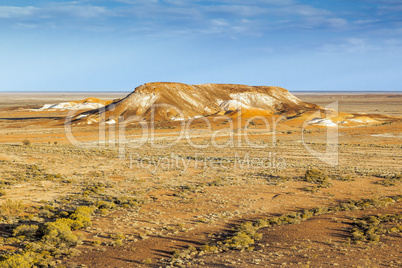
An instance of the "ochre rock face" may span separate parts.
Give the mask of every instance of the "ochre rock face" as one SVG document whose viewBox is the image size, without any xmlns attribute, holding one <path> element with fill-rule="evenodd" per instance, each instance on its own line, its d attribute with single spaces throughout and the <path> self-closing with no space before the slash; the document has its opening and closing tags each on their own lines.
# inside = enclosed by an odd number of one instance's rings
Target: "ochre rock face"
<svg viewBox="0 0 402 268">
<path fill-rule="evenodd" d="M 253 86 L 229 84 L 211 84 L 189 85 L 180 83 L 164 82 L 155 82 L 153 83 L 147 83 L 138 87 L 126 97 L 120 100 L 114 102 L 102 108 L 86 112 L 76 117 L 75 121 L 86 122 L 98 122 L 112 120 L 185 120 L 190 118 L 221 114 L 252 117 L 253 116 L 268 116 L 276 114 L 294 115 L 310 109 L 315 109 L 319 106 L 303 102 L 285 89 L 279 87 L 263 86 Z"/>
</svg>

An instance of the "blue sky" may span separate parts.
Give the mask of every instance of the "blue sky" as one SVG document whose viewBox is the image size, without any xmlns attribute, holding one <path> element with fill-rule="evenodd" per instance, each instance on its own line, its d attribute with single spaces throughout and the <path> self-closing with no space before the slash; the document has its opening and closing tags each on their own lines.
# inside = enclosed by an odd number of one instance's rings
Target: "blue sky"
<svg viewBox="0 0 402 268">
<path fill-rule="evenodd" d="M 254 85 L 272 85 L 284 87 L 292 91 L 299 90 L 402 90 L 402 1 L 398 0 L 234 0 L 209 1 L 185 0 L 106 0 L 50 1 L 0 0 L 0 91 L 130 91 L 140 84 L 156 81 L 171 81 L 191 84 L 210 83 L 230 83 Z"/>
</svg>

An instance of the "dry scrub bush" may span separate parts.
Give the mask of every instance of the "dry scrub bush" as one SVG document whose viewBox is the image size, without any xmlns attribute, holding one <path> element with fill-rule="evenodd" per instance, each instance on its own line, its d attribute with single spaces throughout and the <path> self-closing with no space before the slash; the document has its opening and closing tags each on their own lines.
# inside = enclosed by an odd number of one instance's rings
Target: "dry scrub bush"
<svg viewBox="0 0 402 268">
<path fill-rule="evenodd" d="M 19 236 L 23 236 L 29 239 L 35 238 L 36 237 L 39 226 L 37 225 L 21 225 L 19 226 L 13 230 L 13 236 L 17 237 Z"/>
<path fill-rule="evenodd" d="M 33 263 L 40 258 L 37 253 L 31 252 L 27 252 L 23 254 L 20 254 L 12 255 L 7 258 L 3 260 L 2 260 L 0 256 L 0 268 L 31 268 Z"/>
<path fill-rule="evenodd" d="M 94 246 L 98 246 L 102 244 L 103 243 L 99 240 L 95 240 L 91 242 L 91 245 Z"/>
<path fill-rule="evenodd" d="M 0 214 L 3 218 L 8 219 L 12 219 L 17 217 L 21 215 L 22 212 L 23 214 L 25 207 L 25 205 L 23 205 L 22 201 L 19 201 L 7 199 L 4 203 L 0 205 Z"/>
<path fill-rule="evenodd" d="M 276 217 L 265 219 L 260 219 L 255 222 L 248 221 L 241 224 L 233 229 L 233 232 L 222 241 L 210 242 L 200 248 L 200 249 L 189 255 L 195 255 L 199 252 L 211 252 L 216 253 L 233 249 L 242 250 L 253 250 L 252 244 L 254 244 L 256 240 L 261 239 L 262 235 L 258 233 L 258 229 L 282 225 L 299 223 L 318 215 L 340 211 L 359 210 L 376 207 L 385 207 L 396 202 L 402 202 L 402 195 L 380 198 L 376 198 L 368 200 L 352 201 L 345 202 L 333 207 L 319 207 L 311 209 L 307 209 L 299 212 L 292 212 Z M 188 258 L 189 254 L 188 250 L 182 251 L 174 251 L 170 264 L 181 263 L 180 258 Z M 378 241 L 378 234 L 374 233 L 370 233 L 368 236 L 358 230 L 354 235 L 358 239 L 365 236 L 367 240 Z M 392 227 L 386 230 L 390 233 L 402 231 L 402 227 L 399 225 Z M 390 219 L 395 220 L 393 217 L 383 218 L 383 219 L 389 221 Z M 401 220 L 401 214 L 397 216 L 399 223 Z"/>
<path fill-rule="evenodd" d="M 78 242 L 78 237 L 74 234 L 73 233 L 70 226 L 62 219 L 59 219 L 54 222 L 46 223 L 42 231 L 44 235 L 42 239 L 45 243 L 50 244 L 56 246 L 63 244 L 67 246 L 73 246 L 77 244 Z"/>
<path fill-rule="evenodd" d="M 251 222 L 246 222 L 244 223 L 243 223 L 239 226 L 235 228 L 235 232 L 233 236 L 229 238 L 224 241 L 224 246 L 230 249 L 239 249 L 243 250 L 246 249 L 251 249 L 249 245 L 254 244 L 254 241 L 262 238 L 262 235 L 258 233 L 257 232 L 259 228 Z"/>
<path fill-rule="evenodd" d="M 31 141 L 27 139 L 24 139 L 22 142 L 23 145 L 26 146 L 30 146 L 31 145 Z"/>
<path fill-rule="evenodd" d="M 354 227 L 351 230 L 352 239 L 354 243 L 367 242 L 379 242 L 381 236 L 388 234 L 397 233 L 402 232 L 402 215 L 397 215 L 386 215 L 370 216 L 366 216 L 360 219 L 355 219 L 353 223 Z"/>
<path fill-rule="evenodd" d="M 391 187 L 396 185 L 402 181 L 402 174 L 392 174 L 394 175 L 378 176 L 379 177 L 384 178 L 384 180 L 378 181 L 377 184 L 382 185 L 386 187 Z"/>
<path fill-rule="evenodd" d="M 312 186 L 307 186 L 302 188 L 302 190 L 314 193 L 318 191 L 322 188 L 328 188 L 332 185 L 327 175 L 325 175 L 323 171 L 315 168 L 306 171 L 304 178 L 302 180 L 310 183 L 314 183 L 316 185 Z"/>
<path fill-rule="evenodd" d="M 92 226 L 91 216 L 94 212 L 94 208 L 85 206 L 81 206 L 76 209 L 74 213 L 69 216 L 69 220 L 73 220 L 71 227 L 74 230 L 88 227 Z"/>
<path fill-rule="evenodd" d="M 308 182 L 316 184 L 318 184 L 320 188 L 327 188 L 331 186 L 331 184 L 327 175 L 325 175 L 323 171 L 318 169 L 314 169 L 314 168 L 306 171 L 304 178 L 305 181 Z"/>
<path fill-rule="evenodd" d="M 99 209 L 112 209 L 116 207 L 116 204 L 112 202 L 109 202 L 101 200 L 95 203 L 95 206 Z"/>
<path fill-rule="evenodd" d="M 57 218 L 55 221 L 43 223 L 39 220 L 36 225 L 21 225 L 16 227 L 13 231 L 13 237 L 7 239 L 6 244 L 18 243 L 25 246 L 20 254 L 2 256 L 0 260 L 0 268 L 5 267 L 33 267 L 34 265 L 40 267 L 47 267 L 52 264 L 54 257 L 71 256 L 78 253 L 72 248 L 81 242 L 80 236 L 73 233 L 73 230 L 79 229 L 91 226 L 91 216 L 94 211 L 94 207 L 78 206 L 71 214 L 66 212 L 64 215 L 69 217 Z M 57 209 L 51 206 L 44 206 L 41 211 L 47 211 L 56 215 Z"/>
</svg>

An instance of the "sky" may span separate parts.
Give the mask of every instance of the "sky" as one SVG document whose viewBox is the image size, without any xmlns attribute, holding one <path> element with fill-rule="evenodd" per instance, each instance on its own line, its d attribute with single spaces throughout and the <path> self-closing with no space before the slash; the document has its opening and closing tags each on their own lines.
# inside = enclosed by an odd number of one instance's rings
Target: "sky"
<svg viewBox="0 0 402 268">
<path fill-rule="evenodd" d="M 52 1 L 0 0 L 0 91 L 132 91 L 135 87 L 148 82 L 180 82 L 188 84 L 219 83 L 277 86 L 292 90 L 402 91 L 402 0 L 208 0 L 102 0 Z"/>
</svg>

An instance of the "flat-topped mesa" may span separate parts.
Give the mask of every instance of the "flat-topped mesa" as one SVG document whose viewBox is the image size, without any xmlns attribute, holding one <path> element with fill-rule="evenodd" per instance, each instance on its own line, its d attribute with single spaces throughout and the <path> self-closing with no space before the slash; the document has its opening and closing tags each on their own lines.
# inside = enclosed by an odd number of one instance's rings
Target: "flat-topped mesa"
<svg viewBox="0 0 402 268">
<path fill-rule="evenodd" d="M 119 118 L 125 120 L 129 119 L 142 120 L 184 120 L 192 118 L 212 115 L 217 114 L 233 114 L 250 117 L 255 116 L 268 116 L 281 113 L 281 114 L 292 115 L 311 109 L 319 108 L 313 104 L 303 102 L 285 89 L 279 87 L 263 86 L 252 86 L 232 84 L 209 84 L 189 85 L 181 83 L 165 82 L 154 82 L 138 86 L 134 91 L 124 98 L 118 101 L 112 103 L 103 108 L 86 112 L 77 116 L 72 120 L 90 124 L 104 121 L 116 122 Z"/>
</svg>

